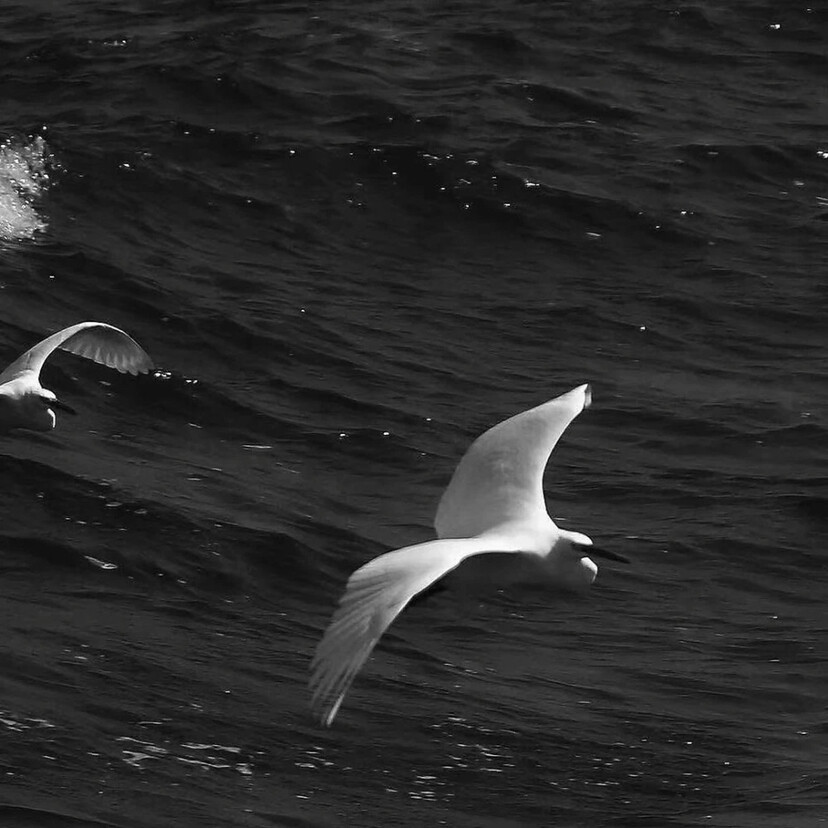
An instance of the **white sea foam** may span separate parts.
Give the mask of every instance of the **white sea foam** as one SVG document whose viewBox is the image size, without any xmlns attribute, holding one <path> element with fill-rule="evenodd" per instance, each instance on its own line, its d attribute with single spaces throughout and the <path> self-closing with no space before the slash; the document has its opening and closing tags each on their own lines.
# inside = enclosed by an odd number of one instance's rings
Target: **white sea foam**
<svg viewBox="0 0 828 828">
<path fill-rule="evenodd" d="M 37 210 L 37 202 L 50 181 L 49 171 L 50 155 L 45 140 L 39 135 L 27 141 L 7 139 L 0 143 L 0 241 L 8 241 L 30 239 L 48 226 Z"/>
</svg>

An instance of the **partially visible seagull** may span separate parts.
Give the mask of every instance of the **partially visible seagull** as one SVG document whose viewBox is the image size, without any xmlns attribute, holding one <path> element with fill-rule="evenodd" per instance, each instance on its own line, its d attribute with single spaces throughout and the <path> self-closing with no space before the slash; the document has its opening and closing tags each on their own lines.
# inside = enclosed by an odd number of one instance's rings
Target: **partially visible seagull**
<svg viewBox="0 0 828 828">
<path fill-rule="evenodd" d="M 60 331 L 45 339 L 24 353 L 0 374 L 0 432 L 18 428 L 40 431 L 49 431 L 55 427 L 56 418 L 54 408 L 76 414 L 71 407 L 57 400 L 55 393 L 42 387 L 39 380 L 40 371 L 45 361 L 55 349 L 59 348 L 95 361 L 124 373 L 139 374 L 150 370 L 155 366 L 146 352 L 125 332 L 106 323 L 94 322 L 83 322 Z"/>
<path fill-rule="evenodd" d="M 463 582 L 464 562 L 473 559 L 477 566 L 465 568 L 479 583 L 487 582 L 496 587 L 523 581 L 581 590 L 593 584 L 598 568 L 588 555 L 629 563 L 622 555 L 595 547 L 588 536 L 558 528 L 546 512 L 542 478 L 549 456 L 566 428 L 591 402 L 591 387 L 586 383 L 554 399 L 503 421 L 480 436 L 463 456 L 439 504 L 435 520 L 437 539 L 383 554 L 353 572 L 331 622 L 318 645 L 311 666 L 312 710 L 324 725 L 331 725 L 353 680 L 386 629 L 411 600 L 454 571 L 458 581 Z"/>
</svg>

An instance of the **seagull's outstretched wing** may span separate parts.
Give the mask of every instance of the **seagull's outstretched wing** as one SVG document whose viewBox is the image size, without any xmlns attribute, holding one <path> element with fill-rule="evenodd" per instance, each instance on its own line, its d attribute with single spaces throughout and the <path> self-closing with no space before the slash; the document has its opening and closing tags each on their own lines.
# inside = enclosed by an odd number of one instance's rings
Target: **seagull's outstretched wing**
<svg viewBox="0 0 828 828">
<path fill-rule="evenodd" d="M 149 371 L 155 366 L 145 351 L 126 332 L 105 323 L 93 322 L 83 322 L 67 328 L 45 339 L 27 351 L 4 370 L 0 376 L 0 384 L 32 371 L 36 379 L 46 359 L 55 349 L 60 348 L 125 373 L 137 374 Z"/>
<path fill-rule="evenodd" d="M 435 527 L 439 538 L 470 537 L 492 529 L 508 521 L 533 521 L 546 516 L 542 484 L 544 470 L 551 453 L 562 434 L 575 417 L 591 404 L 590 385 L 584 384 L 548 402 L 514 416 L 489 429 L 473 443 L 461 460 L 440 502 L 435 519 Z"/>
<path fill-rule="evenodd" d="M 387 628 L 412 598 L 454 569 L 469 556 L 492 552 L 517 552 L 512 541 L 493 536 L 486 538 L 469 538 L 431 541 L 407 547 L 381 555 L 354 572 L 349 579 L 346 590 L 327 630 L 317 647 L 312 663 L 310 685 L 312 696 L 311 707 L 325 725 L 331 724 L 354 678 Z"/>
</svg>

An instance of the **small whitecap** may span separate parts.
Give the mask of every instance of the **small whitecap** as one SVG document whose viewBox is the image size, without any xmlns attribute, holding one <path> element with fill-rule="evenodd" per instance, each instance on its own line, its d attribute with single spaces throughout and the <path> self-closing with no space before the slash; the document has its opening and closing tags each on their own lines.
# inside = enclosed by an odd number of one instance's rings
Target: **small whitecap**
<svg viewBox="0 0 828 828">
<path fill-rule="evenodd" d="M 118 568 L 116 564 L 108 562 L 103 561 L 92 556 L 84 555 L 85 559 L 92 564 L 97 567 L 103 570 L 114 570 Z"/>
</svg>

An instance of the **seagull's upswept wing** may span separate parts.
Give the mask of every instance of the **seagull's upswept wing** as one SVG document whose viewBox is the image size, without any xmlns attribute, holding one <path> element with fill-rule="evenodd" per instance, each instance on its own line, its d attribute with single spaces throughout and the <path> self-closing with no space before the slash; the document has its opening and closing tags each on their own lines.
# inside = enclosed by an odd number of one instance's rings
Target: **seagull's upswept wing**
<svg viewBox="0 0 828 828">
<path fill-rule="evenodd" d="M 60 331 L 45 339 L 27 351 L 4 370 L 0 376 L 0 385 L 31 371 L 36 379 L 45 361 L 55 349 L 60 348 L 125 373 L 137 374 L 149 371 L 154 367 L 151 359 L 138 343 L 123 331 L 106 323 L 94 322 L 83 322 Z"/>
<path fill-rule="evenodd" d="M 516 415 L 491 428 L 473 443 L 461 460 L 439 504 L 435 520 L 436 533 L 442 538 L 473 537 L 509 521 L 536 521 L 547 517 L 542 485 L 544 470 L 551 453 L 562 434 L 575 417 L 591 403 L 590 385 L 584 384 L 550 401 Z"/>
<path fill-rule="evenodd" d="M 354 678 L 387 628 L 411 599 L 457 567 L 463 560 L 473 555 L 495 552 L 519 552 L 514 548 L 508 548 L 514 541 L 505 541 L 494 534 L 488 537 L 429 541 L 384 554 L 366 564 L 351 575 L 344 594 L 330 624 L 316 650 L 311 667 L 312 707 L 325 725 L 331 724 Z"/>
</svg>

